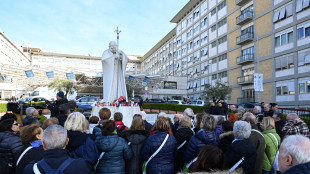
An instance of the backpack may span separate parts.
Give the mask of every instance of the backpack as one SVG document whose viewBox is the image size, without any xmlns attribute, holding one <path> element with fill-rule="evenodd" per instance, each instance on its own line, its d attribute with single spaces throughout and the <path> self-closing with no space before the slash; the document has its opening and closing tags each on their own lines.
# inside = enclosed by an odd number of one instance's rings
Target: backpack
<svg viewBox="0 0 310 174">
<path fill-rule="evenodd" d="M 44 159 L 43 159 L 38 162 L 34 164 L 33 169 L 35 174 L 41 174 L 41 173 L 38 168 L 37 165 L 39 165 L 43 170 L 45 174 L 64 174 L 64 170 L 76 159 L 70 158 L 67 159 L 60 165 L 58 169 L 54 169 L 49 166 Z"/>
<path fill-rule="evenodd" d="M 117 127 L 117 134 L 120 138 L 122 133 L 126 127 L 124 124 L 119 130 Z"/>
</svg>

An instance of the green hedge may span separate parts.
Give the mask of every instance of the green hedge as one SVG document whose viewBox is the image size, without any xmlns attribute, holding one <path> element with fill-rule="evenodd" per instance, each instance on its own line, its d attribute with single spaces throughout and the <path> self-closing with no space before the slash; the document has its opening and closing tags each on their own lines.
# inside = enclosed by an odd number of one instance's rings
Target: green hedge
<svg viewBox="0 0 310 174">
<path fill-rule="evenodd" d="M 175 111 L 182 112 L 187 108 L 192 108 L 194 112 L 195 113 L 199 113 L 204 111 L 204 110 L 202 106 L 186 105 L 175 104 L 165 103 L 143 103 L 142 107 L 144 108 L 142 109 L 157 109 L 162 110 Z"/>
<path fill-rule="evenodd" d="M 6 112 L 7 110 L 7 103 L 0 103 L 0 112 Z"/>
</svg>

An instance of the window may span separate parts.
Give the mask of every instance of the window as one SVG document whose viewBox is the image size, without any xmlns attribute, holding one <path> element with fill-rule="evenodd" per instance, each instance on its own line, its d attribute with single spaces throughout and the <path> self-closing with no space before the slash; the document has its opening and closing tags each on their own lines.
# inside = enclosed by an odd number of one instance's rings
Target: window
<svg viewBox="0 0 310 174">
<path fill-rule="evenodd" d="M 309 8 L 310 4 L 309 5 L 309 0 L 297 0 L 296 3 L 296 12 L 299 12 L 305 9 Z"/>
<path fill-rule="evenodd" d="M 188 43 L 188 50 L 192 48 L 193 46 L 193 42 L 189 42 L 191 43 Z"/>
<path fill-rule="evenodd" d="M 275 23 L 285 19 L 293 15 L 292 8 L 292 4 L 288 4 L 290 5 L 286 5 L 286 6 L 279 9 L 274 12 L 273 21 Z"/>
<path fill-rule="evenodd" d="M 307 24 L 300 26 L 299 25 L 298 32 L 298 39 L 302 39 L 310 36 L 310 23 L 307 23 Z"/>
<path fill-rule="evenodd" d="M 225 0 L 220 4 L 219 4 L 217 8 L 218 10 L 219 11 L 225 7 L 226 5 L 226 0 Z"/>
<path fill-rule="evenodd" d="M 218 43 L 219 45 L 227 41 L 227 36 L 225 36 L 221 38 L 218 40 Z"/>
<path fill-rule="evenodd" d="M 192 17 L 191 17 L 187 19 L 187 25 L 191 23 L 192 21 Z"/>
<path fill-rule="evenodd" d="M 199 17 L 199 11 L 195 11 L 197 12 L 194 12 L 193 16 L 194 20 L 196 17 Z"/>
<path fill-rule="evenodd" d="M 295 85 L 294 81 L 283 81 L 281 82 L 276 82 L 276 93 L 277 97 L 279 95 L 294 95 L 295 93 Z"/>
<path fill-rule="evenodd" d="M 227 77 L 227 71 L 219 73 L 219 78 L 223 78 Z"/>
<path fill-rule="evenodd" d="M 205 17 L 201 22 L 201 29 L 202 27 L 207 25 L 207 17 Z"/>
<path fill-rule="evenodd" d="M 298 66 L 310 65 L 310 49 L 306 50 L 305 50 L 298 52 Z"/>
<path fill-rule="evenodd" d="M 218 57 L 219 61 L 226 60 L 227 58 L 227 54 L 222 54 L 224 55 L 221 55 Z"/>
<path fill-rule="evenodd" d="M 299 94 L 301 94 L 310 93 L 310 79 L 309 81 L 301 82 L 300 81 L 298 85 L 299 87 Z"/>
<path fill-rule="evenodd" d="M 212 17 L 215 13 L 216 14 L 216 8 L 211 11 L 211 15 Z"/>
<path fill-rule="evenodd" d="M 217 74 L 213 74 L 212 76 L 212 80 L 216 80 L 217 78 Z"/>
<path fill-rule="evenodd" d="M 216 29 L 216 25 L 213 25 L 211 28 L 211 32 L 214 32 Z"/>
<path fill-rule="evenodd" d="M 165 81 L 164 84 L 164 89 L 177 89 L 177 82 L 169 82 Z"/>
<path fill-rule="evenodd" d="M 194 33 L 198 31 L 199 31 L 199 25 L 197 25 L 196 27 L 195 25 L 194 32 Z"/>
<path fill-rule="evenodd" d="M 294 42 L 293 41 L 293 31 L 290 31 L 290 32 L 279 35 L 275 37 L 275 45 L 276 47 L 280 46 L 290 43 Z"/>
<path fill-rule="evenodd" d="M 254 47 L 252 47 L 242 50 L 241 54 L 243 55 L 254 54 Z"/>
<path fill-rule="evenodd" d="M 201 42 L 207 41 L 207 36 L 206 36 L 202 38 L 201 37 Z"/>
<path fill-rule="evenodd" d="M 288 55 L 290 56 L 285 56 L 277 58 L 275 60 L 276 71 L 279 71 L 292 68 L 294 67 L 294 59 L 293 55 Z"/>
<path fill-rule="evenodd" d="M 217 59 L 215 58 L 212 59 L 212 64 L 213 64 L 217 63 Z"/>
<path fill-rule="evenodd" d="M 217 46 L 216 41 L 215 41 L 211 43 L 211 48 L 213 48 Z"/>
<path fill-rule="evenodd" d="M 218 23 L 218 28 L 219 28 L 226 24 L 227 22 L 227 18 L 226 18 L 222 20 Z"/>
</svg>

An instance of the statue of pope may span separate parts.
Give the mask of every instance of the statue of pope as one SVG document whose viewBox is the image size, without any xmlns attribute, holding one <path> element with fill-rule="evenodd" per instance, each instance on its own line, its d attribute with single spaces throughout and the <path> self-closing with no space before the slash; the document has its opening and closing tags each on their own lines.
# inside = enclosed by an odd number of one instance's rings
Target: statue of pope
<svg viewBox="0 0 310 174">
<path fill-rule="evenodd" d="M 126 101 L 128 101 L 125 80 L 125 75 L 126 67 L 128 62 L 128 58 L 123 51 L 119 50 L 118 50 L 116 42 L 112 41 L 109 44 L 109 49 L 108 49 L 103 52 L 102 59 L 102 63 L 103 85 L 103 101 L 106 102 L 113 102 L 113 101 L 118 99 L 122 96 L 126 97 Z"/>
</svg>

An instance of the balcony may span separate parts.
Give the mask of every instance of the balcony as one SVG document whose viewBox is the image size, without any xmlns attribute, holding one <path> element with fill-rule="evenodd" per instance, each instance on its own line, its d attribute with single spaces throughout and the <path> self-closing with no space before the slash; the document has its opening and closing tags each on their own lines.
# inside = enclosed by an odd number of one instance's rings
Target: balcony
<svg viewBox="0 0 310 174">
<path fill-rule="evenodd" d="M 238 104 L 245 103 L 251 103 L 255 102 L 255 98 L 237 98 L 237 102 Z"/>
<path fill-rule="evenodd" d="M 236 64 L 239 65 L 240 65 L 252 62 L 254 61 L 254 54 L 252 53 L 248 53 L 250 54 L 246 54 L 239 57 L 237 57 Z"/>
<path fill-rule="evenodd" d="M 250 32 L 249 32 L 242 34 L 243 35 L 237 37 L 236 40 L 237 44 L 240 45 L 250 42 L 254 40 L 254 33 Z"/>
<path fill-rule="evenodd" d="M 241 6 L 245 4 L 245 3 L 249 1 L 250 0 L 236 0 L 236 5 Z"/>
<path fill-rule="evenodd" d="M 254 16 L 253 10 L 249 10 L 247 11 L 240 15 L 241 16 L 236 17 L 236 24 L 238 25 L 242 25 L 252 20 L 253 20 Z"/>
<path fill-rule="evenodd" d="M 247 76 L 238 77 L 237 80 L 238 84 L 240 85 L 249 84 L 253 84 L 254 82 L 254 75 L 245 75 Z"/>
</svg>

